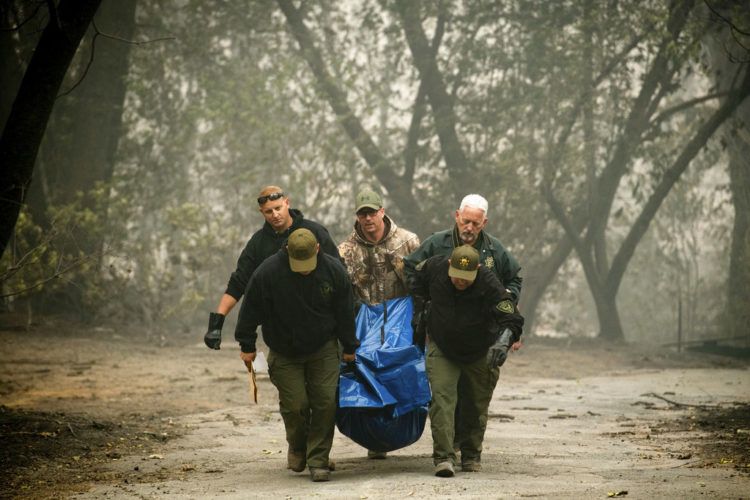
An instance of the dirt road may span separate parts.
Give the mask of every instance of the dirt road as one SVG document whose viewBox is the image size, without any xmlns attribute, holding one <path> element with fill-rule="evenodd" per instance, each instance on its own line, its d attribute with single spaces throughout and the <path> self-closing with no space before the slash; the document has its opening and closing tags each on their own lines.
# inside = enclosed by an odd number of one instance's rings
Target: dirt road
<svg viewBox="0 0 750 500">
<path fill-rule="evenodd" d="M 34 498 L 74 497 L 79 498 L 419 498 L 439 496 L 474 498 L 554 497 L 559 498 L 750 498 L 750 405 L 750 372 L 746 363 L 705 356 L 579 342 L 572 344 L 534 340 L 508 361 L 492 401 L 481 473 L 458 473 L 454 479 L 432 477 L 430 423 L 420 441 L 381 460 L 366 460 L 364 450 L 337 432 L 332 456 L 337 464 L 330 483 L 311 483 L 307 475 L 285 471 L 285 441 L 274 388 L 263 374 L 259 375 L 260 403 L 250 404 L 246 376 L 233 345 L 213 353 L 197 342 L 161 347 L 105 331 L 76 334 L 46 331 L 29 334 L 2 332 L 6 341 L 1 351 L 0 389 L 3 399 L 3 441 L 11 445 L 3 455 L 3 496 Z"/>
</svg>

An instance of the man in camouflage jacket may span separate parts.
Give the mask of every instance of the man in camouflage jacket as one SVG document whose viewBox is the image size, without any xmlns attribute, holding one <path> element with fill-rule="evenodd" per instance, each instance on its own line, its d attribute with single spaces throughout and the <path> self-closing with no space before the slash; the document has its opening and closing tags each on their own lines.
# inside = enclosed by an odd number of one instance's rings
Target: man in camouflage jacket
<svg viewBox="0 0 750 500">
<path fill-rule="evenodd" d="M 385 212 L 380 196 L 372 190 L 365 190 L 356 195 L 356 220 L 352 234 L 338 246 L 339 253 L 343 259 L 354 288 L 355 299 L 360 303 L 371 304 L 381 303 L 389 299 L 408 295 L 408 286 L 404 272 L 403 257 L 415 251 L 419 246 L 420 242 L 417 235 L 398 226 Z"/>
<path fill-rule="evenodd" d="M 354 295 L 356 300 L 355 311 L 358 310 L 357 304 L 376 304 L 394 298 L 408 295 L 409 291 L 404 269 L 403 257 L 418 249 L 420 242 L 417 235 L 397 226 L 395 222 L 385 214 L 381 197 L 372 190 L 363 190 L 356 196 L 356 219 L 354 229 L 347 239 L 338 246 L 339 253 L 344 262 L 353 286 Z M 368 459 L 386 459 L 386 453 L 368 450 Z"/>
</svg>

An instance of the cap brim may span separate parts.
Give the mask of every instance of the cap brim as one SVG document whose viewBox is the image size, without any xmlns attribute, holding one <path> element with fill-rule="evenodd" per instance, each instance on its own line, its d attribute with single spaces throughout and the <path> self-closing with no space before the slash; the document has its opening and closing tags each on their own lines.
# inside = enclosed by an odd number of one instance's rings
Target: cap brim
<svg viewBox="0 0 750 500">
<path fill-rule="evenodd" d="M 290 267 L 293 272 L 307 272 L 312 271 L 316 268 L 317 260 L 317 253 L 310 258 L 302 260 L 298 259 L 293 259 L 290 255 L 289 259 Z"/>
<path fill-rule="evenodd" d="M 469 281 L 475 281 L 477 274 L 477 270 L 470 271 L 457 269 L 450 265 L 448 273 L 450 277 L 452 277 Z"/>
<path fill-rule="evenodd" d="M 377 211 L 378 210 L 383 207 L 375 204 L 371 204 L 367 203 L 369 204 L 363 204 L 356 208 L 355 213 L 365 208 L 369 208 Z"/>
</svg>

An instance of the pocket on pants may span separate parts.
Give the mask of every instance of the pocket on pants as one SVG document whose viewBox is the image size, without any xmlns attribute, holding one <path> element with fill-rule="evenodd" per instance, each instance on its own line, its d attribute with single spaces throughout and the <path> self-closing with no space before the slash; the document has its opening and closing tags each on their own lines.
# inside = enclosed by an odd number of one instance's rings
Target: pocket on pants
<svg viewBox="0 0 750 500">
<path fill-rule="evenodd" d="M 276 385 L 274 378 L 275 369 L 274 369 L 277 361 L 277 357 L 273 351 L 269 349 L 268 355 L 267 357 L 268 373 L 270 381 L 275 385 Z"/>
</svg>

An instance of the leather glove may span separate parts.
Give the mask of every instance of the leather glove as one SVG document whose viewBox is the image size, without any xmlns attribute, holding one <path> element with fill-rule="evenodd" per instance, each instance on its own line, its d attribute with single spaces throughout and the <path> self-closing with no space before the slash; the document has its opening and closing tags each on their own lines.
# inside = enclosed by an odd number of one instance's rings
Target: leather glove
<svg viewBox="0 0 750 500">
<path fill-rule="evenodd" d="M 420 320 L 421 314 L 422 316 L 423 306 L 422 301 L 414 297 L 413 302 L 414 306 L 410 323 L 413 332 L 417 331 Z"/>
<path fill-rule="evenodd" d="M 501 367 L 507 359 L 507 354 L 512 341 L 513 334 L 510 329 L 506 328 L 500 335 L 495 343 L 488 348 L 487 357 L 487 363 L 489 368 Z"/>
<path fill-rule="evenodd" d="M 411 323 L 413 334 L 413 344 L 419 346 L 423 352 L 425 350 L 427 323 L 427 318 L 429 310 L 430 301 L 425 301 L 422 297 L 416 296 L 414 298 L 414 308 Z"/>
<path fill-rule="evenodd" d="M 207 346 L 212 349 L 219 350 L 221 342 L 221 331 L 225 317 L 223 314 L 217 313 L 210 313 L 209 317 L 208 330 L 204 336 L 204 341 Z"/>
</svg>

